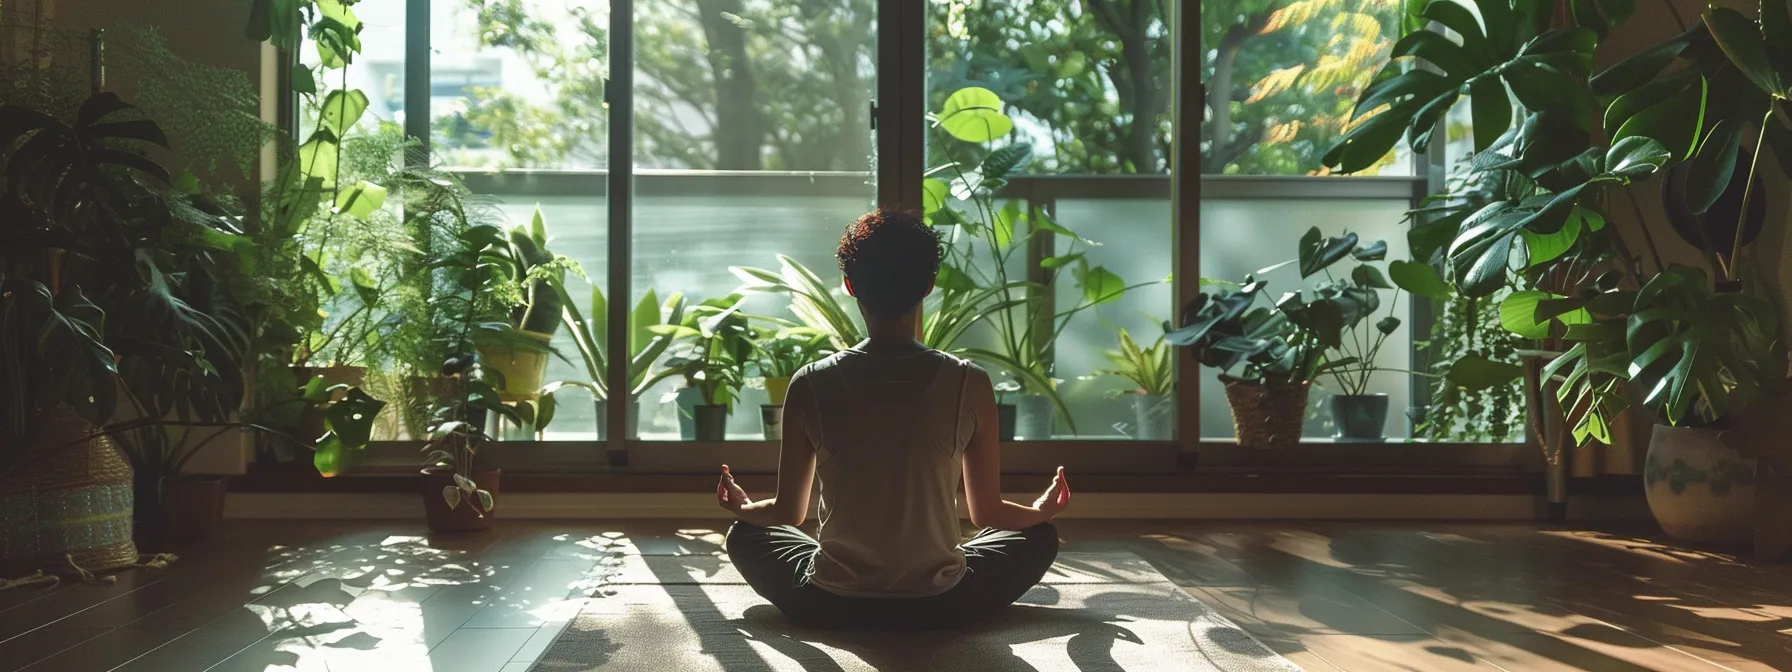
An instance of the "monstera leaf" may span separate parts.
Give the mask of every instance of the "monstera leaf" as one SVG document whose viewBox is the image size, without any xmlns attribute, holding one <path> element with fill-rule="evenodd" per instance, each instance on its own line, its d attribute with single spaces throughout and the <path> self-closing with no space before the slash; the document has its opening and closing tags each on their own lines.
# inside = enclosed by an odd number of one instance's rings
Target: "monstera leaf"
<svg viewBox="0 0 1792 672">
<path fill-rule="evenodd" d="M 1439 32 L 1420 30 L 1409 32 L 1392 47 L 1392 60 L 1378 73 L 1356 102 L 1354 125 L 1324 158 L 1325 164 L 1346 173 L 1358 172 L 1377 164 L 1404 135 L 1416 151 L 1425 152 L 1440 121 L 1466 91 L 1470 101 L 1476 150 L 1488 149 L 1512 124 L 1511 100 L 1515 99 L 1527 110 L 1591 111 L 1592 101 L 1580 80 L 1587 76 L 1599 30 L 1582 27 L 1547 30 L 1553 5 L 1516 0 L 1475 0 L 1475 12 L 1453 0 L 1421 0 L 1408 6 L 1421 20 L 1434 21 L 1460 36 L 1460 44 Z M 1607 16 L 1620 20 L 1629 13 L 1610 1 Z"/>
<path fill-rule="evenodd" d="M 1647 137 L 1631 137 L 1621 141 L 1602 154 L 1580 162 L 1583 170 L 1592 173 L 1586 180 L 1558 193 L 1545 193 L 1520 199 L 1493 202 L 1466 218 L 1447 253 L 1449 267 L 1460 292 L 1470 296 L 1488 296 L 1503 287 L 1517 248 L 1515 244 L 1523 233 L 1555 234 L 1561 231 L 1581 202 L 1597 192 L 1597 187 L 1604 185 L 1624 185 L 1652 174 L 1670 161 L 1671 155 L 1657 142 Z"/>
</svg>

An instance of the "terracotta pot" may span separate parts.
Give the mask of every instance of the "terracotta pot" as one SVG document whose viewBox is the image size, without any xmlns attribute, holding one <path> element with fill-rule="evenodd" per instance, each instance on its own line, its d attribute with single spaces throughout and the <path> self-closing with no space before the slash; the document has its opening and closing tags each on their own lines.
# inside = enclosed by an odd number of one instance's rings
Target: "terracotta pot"
<svg viewBox="0 0 1792 672">
<path fill-rule="evenodd" d="M 163 532 L 171 539 L 208 539 L 222 521 L 226 491 L 226 479 L 221 476 L 187 476 L 162 480 L 160 509 Z"/>
<path fill-rule="evenodd" d="M 501 469 L 476 469 L 473 479 L 478 489 L 486 491 L 492 495 L 494 505 L 491 511 L 482 511 L 478 505 L 479 499 L 463 492 L 458 503 L 451 508 L 444 494 L 445 489 L 458 487 L 449 470 L 423 469 L 420 487 L 427 520 L 431 531 L 440 533 L 476 531 L 489 529 L 495 516 L 495 505 L 499 500 L 501 480 Z"/>
<path fill-rule="evenodd" d="M 1225 382 L 1225 391 L 1233 413 L 1235 435 L 1240 446 L 1261 449 L 1285 449 L 1297 446 L 1300 441 L 1310 385 L 1307 381 L 1295 384 L 1279 383 L 1265 384 L 1233 380 Z"/>
<path fill-rule="evenodd" d="M 1757 461 L 1746 458 L 1719 441 L 1720 430 L 1656 425 L 1647 455 L 1644 473 L 1647 500 L 1653 515 L 1668 535 L 1680 540 L 1715 545 L 1738 546 L 1749 543 L 1753 538 L 1753 517 L 1756 495 Z"/>
</svg>

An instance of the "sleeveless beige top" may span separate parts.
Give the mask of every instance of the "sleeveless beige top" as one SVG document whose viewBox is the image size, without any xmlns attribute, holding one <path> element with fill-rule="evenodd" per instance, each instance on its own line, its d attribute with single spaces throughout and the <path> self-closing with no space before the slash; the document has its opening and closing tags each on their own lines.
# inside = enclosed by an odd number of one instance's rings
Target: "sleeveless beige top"
<svg viewBox="0 0 1792 672">
<path fill-rule="evenodd" d="M 803 429 L 816 447 L 820 546 L 809 581 L 829 592 L 846 597 L 909 598 L 933 596 L 955 587 L 965 570 L 956 502 L 961 473 L 961 459 L 974 428 L 974 417 L 962 403 L 970 363 L 932 349 L 900 353 L 867 353 L 862 344 L 805 367 L 791 385 L 806 384 L 817 406 Z"/>
</svg>

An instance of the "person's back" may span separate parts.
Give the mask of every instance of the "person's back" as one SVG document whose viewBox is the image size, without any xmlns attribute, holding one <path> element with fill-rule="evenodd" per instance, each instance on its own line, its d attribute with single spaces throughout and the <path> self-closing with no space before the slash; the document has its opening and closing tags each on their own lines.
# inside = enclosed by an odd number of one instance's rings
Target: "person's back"
<svg viewBox="0 0 1792 672">
<path fill-rule="evenodd" d="M 1030 507 L 1001 500 L 997 410 L 990 376 L 964 361 L 929 349 L 917 340 L 921 302 L 931 291 L 944 255 L 939 233 L 913 213 L 877 211 L 849 225 L 836 254 L 849 293 L 856 297 L 868 334 L 864 342 L 805 368 L 792 378 L 785 405 L 776 497 L 755 502 L 735 483 L 725 464 L 716 490 L 718 504 L 739 518 L 727 534 L 727 554 L 751 587 L 795 621 L 824 627 L 951 627 L 995 615 L 1037 583 L 1056 558 L 1058 538 L 1049 521 L 1069 504 L 1069 492 L 1061 470 L 1046 493 Z M 955 494 L 961 476 L 971 523 L 986 528 L 960 544 Z M 821 493 L 819 542 L 795 527 L 806 520 L 812 488 L 818 479 Z"/>
<path fill-rule="evenodd" d="M 976 423 L 963 402 L 969 363 L 926 348 L 884 353 L 862 346 L 840 352 L 810 366 L 802 377 L 817 404 L 803 430 L 816 448 L 820 522 L 818 552 L 810 581 L 834 594 L 857 597 L 926 597 L 947 591 L 957 583 L 965 568 L 956 503 L 963 454 Z"/>
</svg>

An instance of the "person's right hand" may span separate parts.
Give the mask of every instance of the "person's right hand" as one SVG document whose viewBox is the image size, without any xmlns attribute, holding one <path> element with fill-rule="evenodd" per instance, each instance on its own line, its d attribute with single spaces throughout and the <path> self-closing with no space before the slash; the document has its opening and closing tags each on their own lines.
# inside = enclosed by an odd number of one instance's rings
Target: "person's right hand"
<svg viewBox="0 0 1792 672">
<path fill-rule="evenodd" d="M 1035 508 L 1046 514 L 1048 521 L 1066 510 L 1070 502 L 1070 492 L 1065 475 L 1064 468 L 1060 466 L 1053 480 L 1047 489 L 1034 504 Z"/>
</svg>

